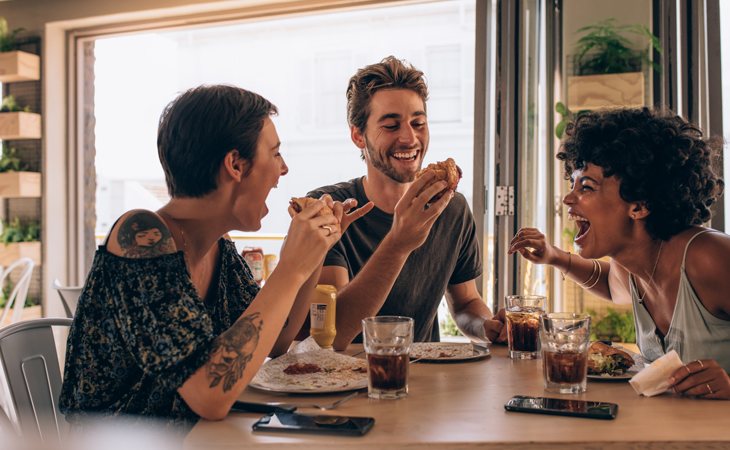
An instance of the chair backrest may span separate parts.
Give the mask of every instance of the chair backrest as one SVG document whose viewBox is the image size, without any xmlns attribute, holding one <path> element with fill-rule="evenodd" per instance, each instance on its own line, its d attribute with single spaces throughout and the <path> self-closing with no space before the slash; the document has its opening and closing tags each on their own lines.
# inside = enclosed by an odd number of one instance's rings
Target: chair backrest
<svg viewBox="0 0 730 450">
<path fill-rule="evenodd" d="M 10 275 L 16 271 L 20 271 L 20 275 L 15 282 L 7 297 L 4 309 L 0 319 L 0 324 L 4 323 L 11 310 L 10 323 L 15 323 L 21 319 L 23 307 L 24 307 L 31 281 L 32 273 L 35 264 L 31 258 L 20 258 L 12 263 L 2 271 L 0 278 L 0 290 L 4 290 L 6 286 L 10 281 Z M 14 304 L 15 306 L 14 310 L 11 309 Z"/>
<path fill-rule="evenodd" d="M 57 278 L 53 282 L 52 286 L 58 293 L 68 318 L 73 318 L 78 302 L 80 296 L 84 286 L 63 286 Z"/>
<path fill-rule="evenodd" d="M 60 367 L 54 339 L 52 326 L 70 327 L 72 320 L 67 318 L 45 318 L 19 322 L 0 329 L 0 359 L 10 394 L 10 401 L 19 430 L 23 437 L 50 442 L 57 442 L 65 433 L 67 426 L 58 408 L 58 401 L 62 383 Z"/>
</svg>

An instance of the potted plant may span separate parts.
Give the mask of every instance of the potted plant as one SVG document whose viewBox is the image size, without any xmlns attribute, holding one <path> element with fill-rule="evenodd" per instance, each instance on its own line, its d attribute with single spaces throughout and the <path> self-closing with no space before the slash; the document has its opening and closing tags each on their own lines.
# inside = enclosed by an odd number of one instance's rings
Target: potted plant
<svg viewBox="0 0 730 450">
<path fill-rule="evenodd" d="M 0 237 L 0 265 L 6 266 L 18 259 L 22 257 L 27 257 L 32 259 L 36 265 L 40 265 L 41 260 L 40 231 L 40 224 L 36 221 L 22 221 L 17 217 L 9 222 L 3 221 Z"/>
<path fill-rule="evenodd" d="M 610 107 L 637 107 L 645 105 L 645 84 L 644 69 L 650 67 L 658 71 L 662 68 L 650 59 L 649 50 L 654 49 L 661 53 L 661 47 L 658 38 L 652 34 L 648 28 L 642 25 L 619 25 L 614 17 L 579 29 L 577 33 L 583 33 L 577 43 L 573 57 L 573 68 L 574 76 L 568 78 L 568 109 L 573 110 L 586 110 Z M 635 48 L 627 36 L 632 34 L 648 41 L 644 48 Z"/>
<path fill-rule="evenodd" d="M 2 146 L 2 153 L 0 157 L 0 198 L 40 197 L 41 193 L 41 174 L 37 172 L 26 171 L 27 168 L 16 155 L 16 149 L 4 142 Z"/>
<path fill-rule="evenodd" d="M 38 80 L 40 77 L 40 59 L 38 55 L 33 54 L 17 50 L 17 43 L 16 39 L 19 32 L 24 31 L 20 28 L 11 30 L 8 26 L 7 22 L 4 18 L 0 17 L 0 82 L 5 83 L 9 82 Z"/>
<path fill-rule="evenodd" d="M 15 99 L 11 94 L 2 99 L 2 104 L 0 104 L 0 140 L 37 139 L 41 137 L 41 115 L 31 112 L 28 106 L 22 107 L 18 105 Z"/>
</svg>

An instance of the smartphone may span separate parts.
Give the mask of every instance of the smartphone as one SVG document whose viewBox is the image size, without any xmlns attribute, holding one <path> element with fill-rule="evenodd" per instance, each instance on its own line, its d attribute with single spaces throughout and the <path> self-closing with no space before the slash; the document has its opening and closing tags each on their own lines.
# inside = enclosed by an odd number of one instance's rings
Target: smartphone
<svg viewBox="0 0 730 450">
<path fill-rule="evenodd" d="M 618 410 L 618 405 L 614 403 L 539 397 L 521 396 L 518 395 L 509 400 L 504 406 L 507 411 L 511 411 L 579 417 L 610 420 L 616 417 Z"/>
<path fill-rule="evenodd" d="M 264 416 L 253 425 L 253 431 L 273 431 L 294 432 L 334 434 L 341 435 L 360 436 L 366 434 L 373 426 L 375 419 L 371 417 L 356 417 L 321 415 L 311 415 L 299 414 L 292 412 L 278 412 Z"/>
</svg>

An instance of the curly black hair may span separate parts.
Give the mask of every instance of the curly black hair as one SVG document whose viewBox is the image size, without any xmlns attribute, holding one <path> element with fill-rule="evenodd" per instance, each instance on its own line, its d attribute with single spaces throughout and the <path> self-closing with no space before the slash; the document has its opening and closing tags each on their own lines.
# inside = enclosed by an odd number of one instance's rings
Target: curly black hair
<svg viewBox="0 0 730 450">
<path fill-rule="evenodd" d="M 564 164 L 565 175 L 568 180 L 574 170 L 583 168 L 590 163 L 602 168 L 605 177 L 616 176 L 620 182 L 620 196 L 626 202 L 644 202 L 650 213 L 646 220 L 646 230 L 652 237 L 664 240 L 693 225 L 699 225 L 709 220 L 711 216 L 710 208 L 718 199 L 724 188 L 724 182 L 716 174 L 714 168 L 720 161 L 723 140 L 705 139 L 699 127 L 668 111 L 642 108 L 638 109 L 615 109 L 581 114 L 567 126 L 565 139 L 557 156 Z"/>
</svg>

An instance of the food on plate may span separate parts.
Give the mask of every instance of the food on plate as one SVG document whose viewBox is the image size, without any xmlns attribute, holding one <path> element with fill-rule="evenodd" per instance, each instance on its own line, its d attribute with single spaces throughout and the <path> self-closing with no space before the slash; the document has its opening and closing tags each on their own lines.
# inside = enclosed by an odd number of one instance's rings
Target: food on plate
<svg viewBox="0 0 730 450">
<path fill-rule="evenodd" d="M 290 204 L 296 213 L 300 213 L 303 209 L 309 206 L 313 203 L 320 200 L 308 197 L 291 197 Z M 333 213 L 332 209 L 326 205 L 318 212 L 317 216 L 321 216 L 332 215 Z"/>
<path fill-rule="evenodd" d="M 428 171 L 433 171 L 436 175 L 436 180 L 445 180 L 448 184 L 447 189 L 456 190 L 458 184 L 462 176 L 462 171 L 451 157 L 443 161 L 429 164 L 428 166 L 419 171 L 416 177 L 418 178 L 425 174 Z"/>
<path fill-rule="evenodd" d="M 599 341 L 591 344 L 588 357 L 588 373 L 594 375 L 604 375 L 615 376 L 622 375 L 631 367 L 635 364 L 634 360 L 629 353 Z"/>
<path fill-rule="evenodd" d="M 313 350 L 302 353 L 288 353 L 265 363 L 261 368 L 252 381 L 251 386 L 262 389 L 283 392 L 301 393 L 310 392 L 334 392 L 349 389 L 359 389 L 367 386 L 367 362 L 363 359 L 356 358 L 336 353 L 330 350 Z"/>
<path fill-rule="evenodd" d="M 303 363 L 295 363 L 290 365 L 283 369 L 284 373 L 291 375 L 307 374 L 321 372 L 322 368 L 315 364 Z"/>
</svg>

